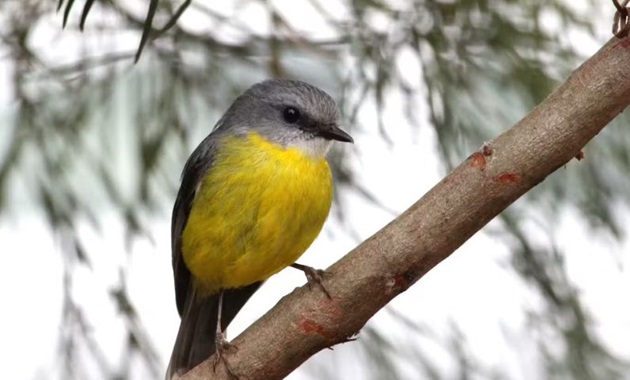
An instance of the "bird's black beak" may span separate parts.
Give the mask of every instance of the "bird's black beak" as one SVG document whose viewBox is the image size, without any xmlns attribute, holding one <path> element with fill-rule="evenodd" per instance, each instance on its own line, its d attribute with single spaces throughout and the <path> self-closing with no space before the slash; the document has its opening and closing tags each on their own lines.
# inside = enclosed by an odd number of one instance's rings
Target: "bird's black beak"
<svg viewBox="0 0 630 380">
<path fill-rule="evenodd" d="M 335 124 L 331 124 L 322 126 L 317 133 L 317 135 L 326 139 L 332 140 L 336 140 L 341 142 L 345 142 L 354 143 L 353 138 L 347 133 L 340 128 Z"/>
</svg>

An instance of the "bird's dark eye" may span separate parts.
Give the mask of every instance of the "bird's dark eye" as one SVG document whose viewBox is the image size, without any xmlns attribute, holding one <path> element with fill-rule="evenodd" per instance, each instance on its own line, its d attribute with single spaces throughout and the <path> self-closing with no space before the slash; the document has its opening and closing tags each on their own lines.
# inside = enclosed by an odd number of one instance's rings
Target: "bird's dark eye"
<svg viewBox="0 0 630 380">
<path fill-rule="evenodd" d="M 283 112 L 283 117 L 285 121 L 292 124 L 297 122 L 299 120 L 300 116 L 300 112 L 297 108 L 293 107 L 286 107 Z"/>
</svg>

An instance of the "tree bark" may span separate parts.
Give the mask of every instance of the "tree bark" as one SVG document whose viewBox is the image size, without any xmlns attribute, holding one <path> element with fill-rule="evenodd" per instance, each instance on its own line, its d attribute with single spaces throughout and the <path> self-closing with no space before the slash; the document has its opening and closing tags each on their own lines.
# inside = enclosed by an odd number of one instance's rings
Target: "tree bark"
<svg viewBox="0 0 630 380">
<path fill-rule="evenodd" d="M 575 71 L 570 78 L 521 121 L 473 154 L 405 212 L 329 268 L 325 284 L 333 299 L 328 299 L 323 292 L 303 286 L 283 298 L 279 303 L 232 342 L 239 349 L 225 357 L 240 380 L 255 379 L 282 379 L 318 351 L 345 341 L 356 334 L 374 314 L 448 256 L 509 205 L 542 181 L 551 173 L 567 164 L 573 158 L 584 159 L 581 149 L 630 103 L 630 39 L 614 38 Z M 213 356 L 180 378 L 187 380 L 231 378 L 220 363 L 213 372 Z"/>
</svg>

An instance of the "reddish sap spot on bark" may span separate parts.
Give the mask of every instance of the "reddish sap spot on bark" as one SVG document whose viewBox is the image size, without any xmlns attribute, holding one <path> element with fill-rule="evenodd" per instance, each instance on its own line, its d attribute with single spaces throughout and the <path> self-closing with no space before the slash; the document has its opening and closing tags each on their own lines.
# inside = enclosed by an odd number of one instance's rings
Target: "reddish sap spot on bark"
<svg viewBox="0 0 630 380">
<path fill-rule="evenodd" d="M 492 155 L 493 151 L 491 147 L 487 145 L 484 144 L 482 148 L 482 153 L 484 156 L 488 156 Z"/>
<path fill-rule="evenodd" d="M 330 336 L 322 326 L 316 323 L 311 320 L 306 319 L 302 319 L 299 324 L 302 331 L 303 331 L 308 334 L 317 334 L 321 336 L 326 339 L 330 339 Z"/>
<path fill-rule="evenodd" d="M 393 286 L 394 289 L 399 292 L 404 290 L 408 288 L 409 286 L 409 282 L 405 276 L 397 275 L 399 276 L 394 277 Z"/>
<path fill-rule="evenodd" d="M 630 38 L 626 37 L 625 37 L 621 39 L 618 44 L 615 45 L 615 48 L 619 47 L 626 48 L 630 47 Z"/>
<path fill-rule="evenodd" d="M 471 166 L 475 168 L 480 168 L 478 169 L 484 170 L 486 166 L 486 162 L 485 158 L 483 154 L 479 152 L 476 152 L 471 155 L 470 160 L 471 158 Z"/>
<path fill-rule="evenodd" d="M 575 158 L 580 161 L 585 158 L 585 156 L 584 152 L 580 150 L 576 155 Z"/>
<path fill-rule="evenodd" d="M 515 182 L 519 180 L 520 179 L 520 175 L 516 173 L 510 172 L 505 172 L 493 177 L 493 181 L 504 184 L 507 184 Z"/>
<path fill-rule="evenodd" d="M 408 289 L 418 278 L 420 273 L 419 269 L 415 267 L 412 267 L 400 275 L 395 276 L 393 280 L 393 284 L 392 284 L 396 291 L 402 292 Z"/>
</svg>

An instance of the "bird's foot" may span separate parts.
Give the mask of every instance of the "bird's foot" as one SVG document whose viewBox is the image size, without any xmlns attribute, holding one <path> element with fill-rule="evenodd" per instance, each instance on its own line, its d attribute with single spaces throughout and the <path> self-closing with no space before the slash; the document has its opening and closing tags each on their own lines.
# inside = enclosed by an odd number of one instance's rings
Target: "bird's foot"
<svg viewBox="0 0 630 380">
<path fill-rule="evenodd" d="M 238 379 L 238 376 L 234 372 L 228 362 L 225 356 L 230 353 L 238 351 L 238 347 L 229 343 L 226 339 L 225 334 L 221 332 L 217 332 L 215 339 L 215 343 L 216 349 L 215 357 L 213 365 L 213 370 L 216 374 L 216 369 L 218 364 L 222 362 L 231 378 Z"/>
<path fill-rule="evenodd" d="M 323 283 L 324 278 L 331 275 L 330 273 L 320 269 L 316 269 L 305 265 L 295 263 L 290 266 L 296 269 L 301 270 L 305 275 L 310 289 L 312 290 L 313 283 L 320 287 L 329 299 L 333 299 L 329 293 Z"/>
</svg>

